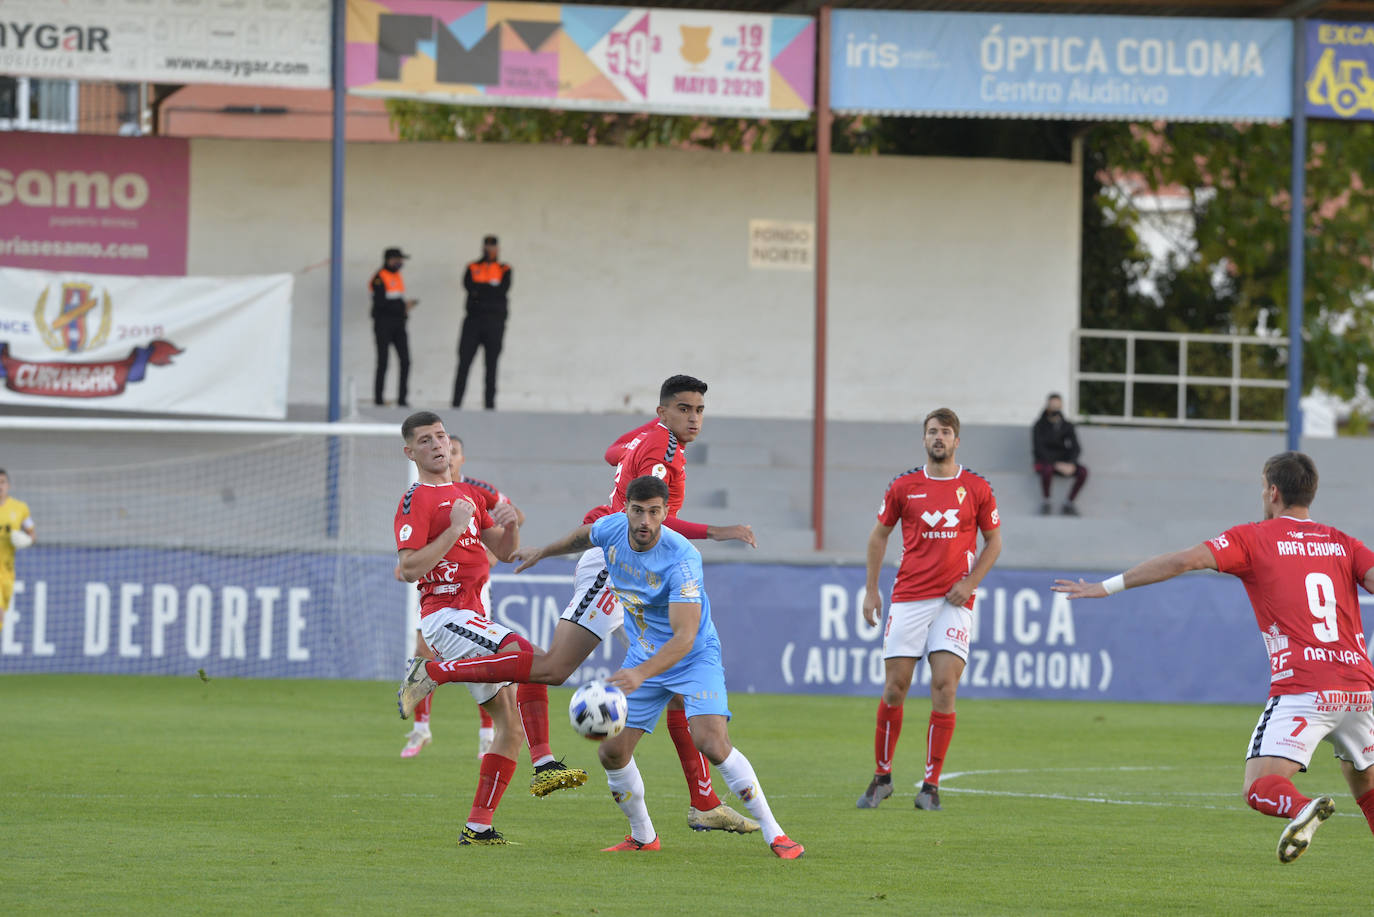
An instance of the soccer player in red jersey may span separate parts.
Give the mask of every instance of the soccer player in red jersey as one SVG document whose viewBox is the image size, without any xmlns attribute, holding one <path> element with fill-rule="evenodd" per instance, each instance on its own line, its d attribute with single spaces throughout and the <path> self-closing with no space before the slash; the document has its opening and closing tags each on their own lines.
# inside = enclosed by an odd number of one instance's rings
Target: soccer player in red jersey
<svg viewBox="0 0 1374 917">
<path fill-rule="evenodd" d="M 480 499 L 478 505 L 484 505 L 498 525 L 520 527 L 524 522 L 524 514 L 507 496 L 494 486 L 484 481 L 465 476 L 462 471 L 465 460 L 461 438 L 450 434 L 450 479 L 457 483 L 471 485 Z M 401 754 L 401 758 L 410 758 L 419 754 L 432 740 L 430 722 L 432 697 L 427 697 L 414 708 L 414 728 L 407 735 Z M 479 759 L 489 751 L 494 734 L 493 723 L 486 711 L 479 706 Z M 416 633 L 415 655 L 430 659 L 434 658 L 417 626 Z M 537 716 L 538 697 L 530 697 L 520 708 L 523 715 Z M 490 582 L 481 588 L 482 612 L 490 618 Z M 532 753 L 530 758 L 536 767 L 553 760 L 551 752 L 543 755 Z M 542 745 L 547 745 L 547 690 L 544 689 L 544 728 Z M 539 746 L 537 723 L 526 723 L 527 732 L 533 725 L 536 732 L 535 746 Z M 488 562 L 494 564 L 497 558 L 488 551 Z M 396 577 L 401 578 L 398 565 Z"/>
<path fill-rule="evenodd" d="M 748 525 L 712 526 L 680 519 L 676 516 L 685 499 L 686 446 L 700 435 L 707 383 L 687 375 L 674 375 L 662 383 L 656 419 L 620 437 L 607 451 L 606 460 L 616 465 L 610 505 L 594 508 L 583 519 L 584 524 L 626 507 L 625 488 L 634 478 L 649 475 L 662 479 L 670 490 L 665 525 L 690 539 L 737 540 L 756 547 L 752 530 Z M 428 675 L 436 684 L 452 681 L 507 681 L 562 684 L 608 635 L 620 628 L 623 615 L 615 594 L 608 586 L 605 562 L 599 547 L 584 552 L 576 566 L 574 592 L 546 652 L 534 650 L 523 659 L 518 651 L 493 659 L 463 660 L 460 674 L 456 663 L 429 666 Z M 668 707 L 668 725 L 689 789 L 688 825 L 695 830 L 725 830 L 745 834 L 759 829 L 757 823 L 720 802 L 712 786 L 709 765 L 693 743 L 681 699 L 675 699 Z M 425 689 L 420 685 L 410 687 L 414 694 Z"/>
<path fill-rule="evenodd" d="M 956 689 L 968 658 L 973 600 L 977 586 L 993 566 L 1001 551 L 1000 519 L 992 489 L 986 479 L 957 463 L 960 423 L 954 411 L 941 407 L 925 417 L 922 437 L 929 462 L 897 477 L 890 483 L 867 545 L 867 577 L 863 613 L 870 627 L 880 620 L 882 599 L 878 586 L 879 572 L 890 534 L 900 521 L 903 533 L 903 548 L 884 635 L 885 685 L 878 707 L 875 740 L 875 774 L 856 807 L 874 808 L 892 793 L 891 769 L 903 717 L 903 704 L 920 659 L 927 656 L 931 671 L 931 712 L 928 725 L 925 776 L 914 803 L 917 809 L 940 810 L 938 781 L 955 727 Z M 982 551 L 975 553 L 979 531 L 984 539 Z"/>
<path fill-rule="evenodd" d="M 1316 830 L 1335 810 L 1332 796 L 1305 797 L 1292 783 L 1293 775 L 1306 770 L 1320 740 L 1330 741 L 1355 800 L 1374 832 L 1374 674 L 1363 635 L 1356 586 L 1374 592 L 1374 552 L 1358 540 L 1309 516 L 1319 480 L 1315 464 L 1305 453 L 1287 452 L 1270 457 L 1263 466 L 1261 496 L 1264 521 L 1235 526 L 1206 542 L 1178 552 L 1158 555 L 1102 582 L 1057 580 L 1053 589 L 1075 599 L 1104 597 L 1127 589 L 1164 581 L 1189 571 L 1211 569 L 1237 576 L 1244 584 L 1270 659 L 1270 695 L 1251 738 L 1244 774 L 1243 794 L 1248 805 L 1263 814 L 1290 819 L 1280 836 L 1277 851 L 1279 862 L 1290 863 L 1306 851 Z"/>
<path fill-rule="evenodd" d="M 400 501 L 394 523 L 400 570 L 405 581 L 416 582 L 421 594 L 421 633 L 437 659 L 452 660 L 494 652 L 510 638 L 523 647 L 531 644 L 485 617 L 480 595 L 489 573 L 487 550 L 508 562 L 518 546 L 518 528 L 497 525 L 473 486 L 450 481 L 450 442 L 440 417 L 427 411 L 408 416 L 402 427 L 406 455 L 418 465 L 418 480 Z M 495 733 L 491 751 L 482 758 L 479 782 L 470 813 L 459 842 L 463 845 L 493 845 L 506 843 L 492 825 L 493 814 L 515 770 L 522 735 L 514 690 L 507 684 L 469 684 L 470 693 L 493 717 Z M 409 669 L 422 668 L 428 660 L 416 657 Z M 411 712 L 402 704 L 402 717 Z"/>
</svg>

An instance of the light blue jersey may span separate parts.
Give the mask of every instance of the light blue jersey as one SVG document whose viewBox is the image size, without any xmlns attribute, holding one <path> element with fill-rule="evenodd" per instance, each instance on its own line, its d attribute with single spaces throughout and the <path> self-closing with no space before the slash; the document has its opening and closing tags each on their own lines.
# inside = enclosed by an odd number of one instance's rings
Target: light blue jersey
<svg viewBox="0 0 1374 917">
<path fill-rule="evenodd" d="M 624 625 L 631 642 L 623 665 L 628 668 L 643 662 L 660 649 L 672 636 L 669 615 L 669 603 L 691 603 L 701 605 L 701 615 L 693 647 L 675 667 L 688 665 L 709 652 L 718 660 L 720 650 L 718 637 L 710 613 L 710 604 L 705 591 L 700 554 L 688 539 L 666 527 L 661 528 L 658 542 L 649 551 L 639 552 L 631 547 L 628 537 L 629 521 L 624 513 L 616 513 L 597 520 L 591 528 L 590 537 L 593 544 L 603 549 L 611 586 L 624 611 Z"/>
</svg>

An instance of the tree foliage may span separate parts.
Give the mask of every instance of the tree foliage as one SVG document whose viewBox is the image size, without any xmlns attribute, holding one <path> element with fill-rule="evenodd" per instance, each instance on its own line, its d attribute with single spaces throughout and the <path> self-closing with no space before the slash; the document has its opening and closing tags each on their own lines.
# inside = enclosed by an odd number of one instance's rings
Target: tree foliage
<svg viewBox="0 0 1374 917">
<path fill-rule="evenodd" d="M 1087 137 L 1090 175 L 1085 178 L 1085 253 L 1083 326 L 1253 334 L 1263 330 L 1287 334 L 1291 157 L 1291 125 L 1180 124 L 1097 126 Z M 1368 300 L 1374 284 L 1368 229 L 1374 209 L 1374 123 L 1310 122 L 1305 231 L 1303 390 L 1317 387 L 1345 398 L 1354 397 L 1364 366 L 1374 363 L 1374 313 Z M 1122 175 L 1141 176 L 1152 190 L 1180 189 L 1188 195 L 1196 248 L 1178 254 L 1159 279 L 1159 302 L 1089 291 L 1090 270 L 1110 269 L 1110 259 L 1120 257 L 1120 241 L 1089 231 L 1092 210 L 1103 212 L 1106 224 L 1129 224 L 1135 216 L 1124 197 L 1104 194 L 1098 182 Z M 1246 373 L 1281 377 L 1287 360 L 1283 352 L 1246 348 Z M 1229 376 L 1229 355 L 1189 366 L 1189 372 Z M 1261 410 L 1255 416 L 1282 417 L 1281 395 L 1253 395 Z M 1209 417 L 1205 396 L 1189 402 Z"/>
</svg>

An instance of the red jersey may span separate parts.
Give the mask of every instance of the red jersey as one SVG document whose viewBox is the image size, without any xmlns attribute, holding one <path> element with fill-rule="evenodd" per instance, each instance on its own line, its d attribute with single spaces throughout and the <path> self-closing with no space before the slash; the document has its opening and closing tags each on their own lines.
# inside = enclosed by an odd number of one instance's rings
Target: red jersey
<svg viewBox="0 0 1374 917">
<path fill-rule="evenodd" d="M 620 512 L 626 505 L 625 492 L 629 482 L 641 476 L 652 475 L 661 479 L 667 484 L 669 492 L 667 516 L 675 518 L 685 499 L 685 448 L 671 431 L 657 419 L 632 432 L 625 444 L 616 470 L 611 498 L 611 512 Z"/>
<path fill-rule="evenodd" d="M 947 478 L 929 478 L 923 466 L 900 475 L 889 484 L 877 520 L 884 525 L 895 526 L 901 521 L 903 540 L 903 551 L 892 597 L 893 602 L 914 601 L 942 597 L 972 570 L 977 554 L 977 532 L 998 529 L 1000 520 L 992 488 L 985 478 L 961 466 L 954 476 Z M 971 597 L 966 607 L 973 607 Z"/>
<path fill-rule="evenodd" d="M 394 529 L 398 551 L 405 549 L 419 550 L 437 538 L 447 528 L 454 498 L 467 498 L 477 506 L 477 510 L 465 531 L 437 564 L 417 581 L 416 587 L 421 595 L 420 618 L 444 608 L 454 608 L 484 613 L 481 592 L 489 577 L 490 566 L 480 532 L 496 525 L 487 509 L 482 490 L 467 483 L 413 484 L 400 502 L 394 520 Z"/>
<path fill-rule="evenodd" d="M 1237 526 L 1206 542 L 1221 571 L 1239 577 L 1246 589 L 1271 662 L 1271 696 L 1337 689 L 1368 691 L 1374 688 L 1374 670 L 1365 647 L 1356 587 L 1374 564 L 1374 551 L 1335 528 L 1309 520 L 1283 517 Z"/>
<path fill-rule="evenodd" d="M 472 492 L 480 496 L 481 500 L 476 505 L 483 506 L 489 511 L 499 504 L 511 502 L 508 497 L 493 485 L 485 481 L 464 476 L 460 476 L 458 483 L 468 485 Z"/>
</svg>

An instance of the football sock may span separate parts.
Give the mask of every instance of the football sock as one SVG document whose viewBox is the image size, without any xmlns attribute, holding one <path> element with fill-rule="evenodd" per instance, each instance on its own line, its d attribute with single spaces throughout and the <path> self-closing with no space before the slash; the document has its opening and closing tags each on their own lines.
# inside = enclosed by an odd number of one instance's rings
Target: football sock
<svg viewBox="0 0 1374 917">
<path fill-rule="evenodd" d="M 414 710 L 414 720 L 416 728 L 422 731 L 428 731 L 428 724 L 430 716 L 432 693 L 417 704 Z"/>
<path fill-rule="evenodd" d="M 941 771 L 955 728 L 956 713 L 931 712 L 929 720 L 925 782 L 933 786 L 938 786 Z"/>
<path fill-rule="evenodd" d="M 533 653 L 522 648 L 520 651 L 465 659 L 426 662 L 425 667 L 429 677 L 439 684 L 452 683 L 481 683 L 522 682 L 528 678 L 532 664 Z"/>
<path fill-rule="evenodd" d="M 735 747 L 726 759 L 719 764 L 718 768 L 730 788 L 745 804 L 754 818 L 758 821 L 766 841 L 770 844 L 784 832 L 773 816 L 762 789 L 758 782 L 753 768 L 748 759 Z"/>
<path fill-rule="evenodd" d="M 1370 790 L 1356 799 L 1357 803 L 1367 820 L 1372 832 L 1374 832 L 1374 790 Z"/>
<path fill-rule="evenodd" d="M 644 783 L 633 757 L 626 767 L 617 770 L 607 769 L 608 786 L 613 797 L 630 822 L 632 838 L 641 843 L 650 843 L 656 836 L 644 799 Z"/>
<path fill-rule="evenodd" d="M 875 773 L 880 776 L 890 774 L 896 745 L 901 732 L 904 709 L 902 705 L 890 706 L 880 699 L 877 711 L 877 726 L 875 736 Z"/>
<path fill-rule="evenodd" d="M 494 812 L 500 801 L 505 790 L 516 770 L 516 761 L 502 756 L 489 753 L 483 757 L 480 769 L 479 782 L 466 826 L 480 832 L 491 826 Z"/>
<path fill-rule="evenodd" d="M 694 744 L 685 710 L 669 709 L 667 715 L 668 731 L 676 749 L 689 790 L 690 805 L 700 811 L 710 811 L 722 803 L 714 792 L 711 781 L 710 765 Z"/>
<path fill-rule="evenodd" d="M 1263 814 L 1287 819 L 1291 819 L 1310 799 L 1299 792 L 1288 778 L 1274 773 L 1260 777 L 1253 781 L 1246 793 L 1246 801 L 1250 807 Z"/>
<path fill-rule="evenodd" d="M 489 713 L 482 707 L 478 705 L 480 721 L 479 726 L 480 729 L 494 729 L 494 722 Z"/>
<path fill-rule="evenodd" d="M 547 686 L 540 684 L 519 684 L 517 691 L 517 706 L 524 730 L 532 763 L 537 766 L 553 759 L 549 738 L 548 697 Z"/>
</svg>

